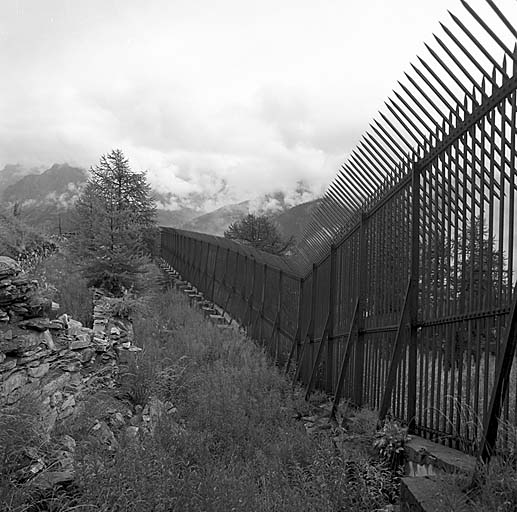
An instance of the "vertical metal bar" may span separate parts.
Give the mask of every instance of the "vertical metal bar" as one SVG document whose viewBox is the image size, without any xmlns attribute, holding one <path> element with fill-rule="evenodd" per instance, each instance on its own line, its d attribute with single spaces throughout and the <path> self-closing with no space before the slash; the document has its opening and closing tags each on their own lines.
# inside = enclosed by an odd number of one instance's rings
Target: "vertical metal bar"
<svg viewBox="0 0 517 512">
<path fill-rule="evenodd" d="M 342 394 L 343 385 L 347 376 L 347 369 L 349 361 L 352 344 L 352 340 L 357 331 L 357 324 L 360 308 L 358 297 L 354 310 L 349 327 L 346 341 L 344 346 L 344 350 L 341 362 L 339 375 L 335 393 L 334 395 L 333 404 L 330 417 L 334 419 L 337 411 Z"/>
<path fill-rule="evenodd" d="M 259 340 L 261 344 L 263 342 L 264 322 L 265 322 L 264 309 L 266 298 L 266 285 L 267 279 L 268 267 L 264 262 L 263 267 L 263 279 L 261 293 L 260 319 L 259 334 Z"/>
<path fill-rule="evenodd" d="M 480 467 L 479 462 L 486 463 L 494 453 L 500 416 L 502 411 L 503 399 L 506 395 L 509 388 L 512 365 L 516 352 L 517 342 L 517 285 L 514 290 L 514 295 L 510 312 L 502 348 L 502 352 L 498 362 L 496 373 L 496 379 L 492 391 L 488 413 L 485 420 L 483 436 L 478 454 L 478 466 L 475 478 L 479 476 Z"/>
<path fill-rule="evenodd" d="M 411 228 L 411 268 L 410 272 L 409 305 L 410 333 L 408 359 L 407 397 L 408 401 L 407 406 L 407 411 L 408 431 L 413 432 L 415 428 L 416 406 L 417 367 L 418 337 L 418 332 L 417 328 L 419 305 L 419 286 L 418 286 L 420 275 L 420 220 L 421 200 L 420 181 L 421 171 L 417 163 L 413 166 L 412 179 Z"/>
<path fill-rule="evenodd" d="M 299 295 L 297 317 L 297 325 L 295 335 L 292 341 L 292 345 L 290 351 L 287 362 L 286 361 L 285 371 L 286 375 L 289 371 L 292 359 L 300 341 L 301 333 L 301 320 L 303 312 L 302 306 L 303 294 L 304 280 L 300 278 L 298 282 L 299 284 Z"/>
<path fill-rule="evenodd" d="M 275 362 L 279 362 L 279 347 L 280 337 L 279 335 L 282 318 L 282 292 L 284 284 L 284 274 L 282 270 L 280 270 L 279 273 L 278 289 L 277 312 L 277 325 L 275 330 L 276 336 L 275 358 Z"/>
<path fill-rule="evenodd" d="M 319 345 L 316 357 L 314 361 L 312 370 L 306 392 L 305 399 L 308 400 L 313 390 L 319 365 L 326 346 L 328 343 L 331 326 L 333 321 L 334 297 L 336 270 L 336 248 L 333 244 L 331 247 L 330 266 L 329 306 L 321 337 L 320 345 Z"/>
<path fill-rule="evenodd" d="M 334 382 L 334 376 L 333 372 L 334 366 L 334 346 L 335 342 L 334 337 L 336 317 L 335 313 L 337 304 L 336 292 L 338 284 L 341 280 L 341 276 L 337 273 L 337 249 L 335 245 L 332 245 L 330 259 L 330 272 L 329 295 L 329 321 L 327 339 L 327 352 L 326 375 L 326 390 L 329 394 L 332 391 Z"/>
<path fill-rule="evenodd" d="M 407 288 L 404 302 L 399 321 L 394 343 L 388 375 L 386 379 L 383 396 L 379 410 L 379 421 L 383 422 L 390 408 L 391 404 L 393 389 L 394 389 L 398 370 L 402 357 L 403 349 L 405 348 L 407 341 L 404 335 L 404 330 L 407 326 L 409 315 L 410 306 L 409 303 L 412 285 L 410 278 Z"/>
<path fill-rule="evenodd" d="M 215 290 L 216 279 L 217 269 L 217 265 L 219 260 L 219 256 L 220 248 L 218 244 L 216 247 L 216 252 L 214 262 L 212 281 L 212 288 L 211 292 L 210 297 L 211 302 L 214 302 Z"/>
<path fill-rule="evenodd" d="M 368 267 L 368 240 L 369 220 L 367 216 L 362 214 L 361 220 L 360 237 L 359 243 L 358 282 L 359 311 L 357 320 L 358 334 L 356 339 L 354 365 L 353 400 L 356 407 L 362 406 L 364 362 L 364 350 L 365 336 L 363 331 L 364 327 L 364 315 L 366 302 Z"/>
<path fill-rule="evenodd" d="M 313 341 L 314 337 L 315 310 L 316 306 L 316 291 L 318 268 L 317 264 L 313 264 L 312 269 L 312 280 L 311 301 L 310 318 L 306 334 L 303 343 L 300 355 L 298 359 L 298 363 L 295 374 L 293 380 L 293 384 L 297 381 L 300 375 L 304 361 L 306 351 L 311 342 Z"/>
</svg>

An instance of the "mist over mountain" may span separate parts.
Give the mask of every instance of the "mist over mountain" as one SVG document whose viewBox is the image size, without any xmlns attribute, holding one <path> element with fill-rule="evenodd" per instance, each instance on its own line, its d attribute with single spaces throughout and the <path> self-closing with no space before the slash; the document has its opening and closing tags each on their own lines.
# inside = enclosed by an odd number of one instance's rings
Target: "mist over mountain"
<svg viewBox="0 0 517 512">
<path fill-rule="evenodd" d="M 294 236 L 297 240 L 303 235 L 303 230 L 320 199 L 315 199 L 292 206 L 292 202 L 287 201 L 283 193 L 276 192 L 272 194 L 267 194 L 259 198 L 225 206 L 203 215 L 197 217 L 183 225 L 183 229 L 222 236 L 230 224 L 250 213 L 268 216 L 276 222 L 282 234 L 286 237 Z"/>
<path fill-rule="evenodd" d="M 294 190 L 284 192 L 276 191 L 253 198 L 230 204 L 212 210 L 209 206 L 214 204 L 213 198 L 198 192 L 182 195 L 153 190 L 153 194 L 157 204 L 157 223 L 163 226 L 179 228 L 222 236 L 229 225 L 249 213 L 266 215 L 275 220 L 284 236 L 300 236 L 313 208 L 317 201 L 309 188 L 299 181 Z M 72 209 L 88 178 L 88 171 L 65 163 L 53 165 L 42 172 L 41 169 L 29 169 L 17 164 L 6 165 L 0 172 L 0 202 L 3 210 L 15 211 L 23 221 L 46 231 L 55 232 L 73 231 Z"/>
<path fill-rule="evenodd" d="M 88 178 L 87 172 L 83 169 L 65 164 L 55 164 L 40 174 L 25 174 L 18 180 L 4 188 L 1 192 L 1 203 L 4 209 L 9 209 L 27 223 L 49 232 L 66 231 L 72 230 L 72 222 L 70 216 L 71 207 L 73 206 Z M 16 171 L 18 166 L 13 166 Z"/>
<path fill-rule="evenodd" d="M 18 181 L 22 178 L 27 175 L 33 175 L 40 174 L 43 170 L 43 168 L 30 168 L 23 166 L 20 164 L 6 164 L 3 169 L 0 170 L 0 199 L 2 198 L 2 194 L 5 189 Z"/>
<path fill-rule="evenodd" d="M 22 207 L 24 203 L 33 202 L 48 202 L 58 204 L 63 207 L 67 207 L 71 206 L 77 197 L 88 178 L 88 174 L 83 168 L 75 167 L 65 164 L 55 164 L 41 174 L 28 174 L 5 188 L 2 193 L 2 200 L 10 202 L 20 202 Z"/>
</svg>

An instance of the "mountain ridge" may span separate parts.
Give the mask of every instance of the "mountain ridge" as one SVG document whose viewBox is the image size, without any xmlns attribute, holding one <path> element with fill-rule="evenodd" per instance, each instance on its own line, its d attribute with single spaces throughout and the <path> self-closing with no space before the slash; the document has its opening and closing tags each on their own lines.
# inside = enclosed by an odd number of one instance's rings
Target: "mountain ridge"
<svg viewBox="0 0 517 512">
<path fill-rule="evenodd" d="M 6 165 L 0 173 L 0 184 L 3 175 L 4 183 L 10 182 L 0 192 L 0 197 L 4 209 L 16 210 L 21 219 L 27 223 L 51 232 L 74 230 L 71 209 L 88 178 L 88 172 L 84 169 L 64 163 L 54 165 L 39 173 L 16 164 Z M 304 201 L 307 197 L 307 190 L 298 184 L 296 189 L 290 192 L 289 196 L 282 192 L 277 191 L 252 199 L 226 205 L 211 211 L 202 211 L 198 197 L 193 208 L 184 203 L 189 200 L 164 195 L 157 191 L 153 191 L 159 205 L 157 212 L 157 224 L 167 227 L 173 227 L 222 236 L 230 224 L 250 213 L 268 216 L 276 222 L 283 236 L 299 238 L 317 200 Z M 169 204 L 177 205 L 175 209 L 165 208 Z"/>
</svg>

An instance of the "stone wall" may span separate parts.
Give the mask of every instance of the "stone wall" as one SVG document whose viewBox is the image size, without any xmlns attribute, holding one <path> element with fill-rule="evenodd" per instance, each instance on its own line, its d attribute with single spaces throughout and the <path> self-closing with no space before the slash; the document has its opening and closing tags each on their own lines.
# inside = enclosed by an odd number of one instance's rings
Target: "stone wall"
<svg viewBox="0 0 517 512">
<path fill-rule="evenodd" d="M 94 302 L 94 328 L 89 328 L 65 314 L 54 318 L 58 305 L 40 295 L 37 282 L 29 279 L 16 261 L 0 255 L 0 409 L 15 405 L 24 397 L 30 396 L 38 401 L 41 406 L 43 419 L 50 433 L 56 422 L 72 415 L 77 402 L 85 393 L 102 386 L 113 387 L 117 369 L 117 362 L 121 352 L 141 350 L 133 345 L 133 330 L 129 320 L 112 316 L 110 312 L 112 299 L 96 294 Z"/>
</svg>

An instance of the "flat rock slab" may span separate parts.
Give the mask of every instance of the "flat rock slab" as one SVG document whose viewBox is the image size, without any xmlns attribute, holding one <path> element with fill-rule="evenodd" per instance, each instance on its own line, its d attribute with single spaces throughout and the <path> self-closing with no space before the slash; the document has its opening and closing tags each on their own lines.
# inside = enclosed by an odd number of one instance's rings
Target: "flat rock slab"
<svg viewBox="0 0 517 512">
<path fill-rule="evenodd" d="M 5 256 L 0 256 L 0 278 L 11 276 L 18 274 L 21 270 L 20 265 L 16 261 L 9 257 Z"/>
</svg>

